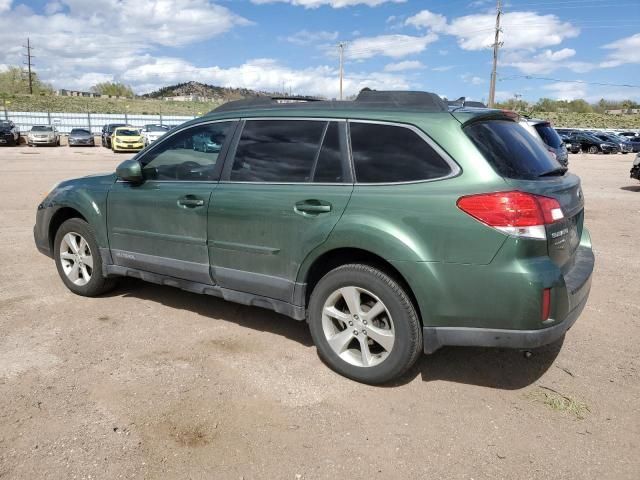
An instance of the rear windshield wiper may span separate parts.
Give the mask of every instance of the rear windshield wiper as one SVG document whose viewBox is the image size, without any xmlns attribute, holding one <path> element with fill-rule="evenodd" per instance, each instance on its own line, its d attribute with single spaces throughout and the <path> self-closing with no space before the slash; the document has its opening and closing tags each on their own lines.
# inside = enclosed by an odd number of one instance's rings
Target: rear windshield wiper
<svg viewBox="0 0 640 480">
<path fill-rule="evenodd" d="M 538 177 L 557 176 L 558 176 L 562 175 L 568 171 L 568 167 L 558 167 L 543 173 L 539 174 Z"/>
</svg>

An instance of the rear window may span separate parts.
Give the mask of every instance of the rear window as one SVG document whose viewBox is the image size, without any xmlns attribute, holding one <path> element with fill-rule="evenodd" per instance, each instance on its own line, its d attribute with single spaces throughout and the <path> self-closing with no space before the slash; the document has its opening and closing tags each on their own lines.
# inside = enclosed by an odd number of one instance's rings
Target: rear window
<svg viewBox="0 0 640 480">
<path fill-rule="evenodd" d="M 519 179 L 536 179 L 542 174 L 561 167 L 557 161 L 553 159 L 544 147 L 520 125 L 512 121 L 493 120 L 484 122 L 473 123 L 464 128 L 465 132 L 485 158 L 499 174 L 506 178 Z"/>
<path fill-rule="evenodd" d="M 557 132 L 548 124 L 540 124 L 534 125 L 534 127 L 544 142 L 546 144 L 554 148 L 559 148 L 562 144 L 561 139 Z"/>
<path fill-rule="evenodd" d="M 350 129 L 353 159 L 357 183 L 388 183 L 418 181 L 440 178 L 451 173 L 451 167 L 426 141 L 415 132 L 405 127 L 381 124 L 350 122 Z"/>
<path fill-rule="evenodd" d="M 278 120 L 247 120 L 238 144 L 230 177 L 230 181 L 259 182 L 308 182 L 312 180 L 312 172 L 328 122 L 318 121 Z"/>
</svg>

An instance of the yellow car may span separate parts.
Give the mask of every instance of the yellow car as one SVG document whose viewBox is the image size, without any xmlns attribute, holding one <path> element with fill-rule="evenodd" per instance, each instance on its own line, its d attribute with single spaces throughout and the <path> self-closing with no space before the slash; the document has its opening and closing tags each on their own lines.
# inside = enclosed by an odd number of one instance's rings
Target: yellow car
<svg viewBox="0 0 640 480">
<path fill-rule="evenodd" d="M 144 148 L 144 140 L 140 130 L 134 127 L 125 126 L 127 127 L 119 127 L 114 130 L 111 139 L 111 144 L 113 152 L 138 151 Z"/>
</svg>

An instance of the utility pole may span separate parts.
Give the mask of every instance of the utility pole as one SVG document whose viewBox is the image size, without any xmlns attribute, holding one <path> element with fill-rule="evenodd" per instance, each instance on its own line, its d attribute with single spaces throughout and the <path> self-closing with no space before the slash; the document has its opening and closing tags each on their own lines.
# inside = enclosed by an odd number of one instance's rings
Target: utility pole
<svg viewBox="0 0 640 480">
<path fill-rule="evenodd" d="M 27 58 L 27 62 L 25 63 L 28 67 L 28 71 L 29 93 L 33 94 L 32 70 L 32 60 L 33 56 L 31 53 L 32 48 L 30 44 L 30 40 L 31 39 L 27 38 L 27 44 L 25 47 L 23 44 L 23 48 L 25 48 L 27 53 L 22 55 Z"/>
<path fill-rule="evenodd" d="M 495 38 L 493 46 L 493 64 L 491 76 L 489 97 L 488 102 L 488 107 L 493 108 L 495 101 L 495 92 L 497 71 L 498 51 L 502 44 L 499 40 L 501 30 L 500 26 L 500 22 L 502 14 L 502 5 L 501 0 L 497 0 L 496 13 Z"/>
<path fill-rule="evenodd" d="M 344 42 L 338 43 L 340 63 L 339 82 L 339 99 L 343 101 L 343 86 L 344 64 L 344 48 L 347 44 Z"/>
</svg>

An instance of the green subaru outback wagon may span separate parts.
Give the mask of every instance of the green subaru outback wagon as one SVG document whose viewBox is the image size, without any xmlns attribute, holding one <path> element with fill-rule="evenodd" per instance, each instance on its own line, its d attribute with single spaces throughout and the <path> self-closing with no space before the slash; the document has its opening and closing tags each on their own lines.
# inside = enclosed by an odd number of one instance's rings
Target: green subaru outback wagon
<svg viewBox="0 0 640 480">
<path fill-rule="evenodd" d="M 557 163 L 540 142 L 519 125 L 514 113 L 481 108 L 450 107 L 436 95 L 424 92 L 365 92 L 352 101 L 281 102 L 269 97 L 228 103 L 201 118 L 185 123 L 108 174 L 63 181 L 39 204 L 34 232 L 37 249 L 54 259 L 62 281 L 76 295 L 97 296 L 113 287 L 118 277 L 127 276 L 269 309 L 308 323 L 320 358 L 338 373 L 365 383 L 384 383 L 404 373 L 423 352 L 430 353 L 445 345 L 503 347 L 530 349 L 562 338 L 583 310 L 589 293 L 594 262 L 589 233 L 584 226 L 584 202 L 579 178 Z"/>
</svg>

